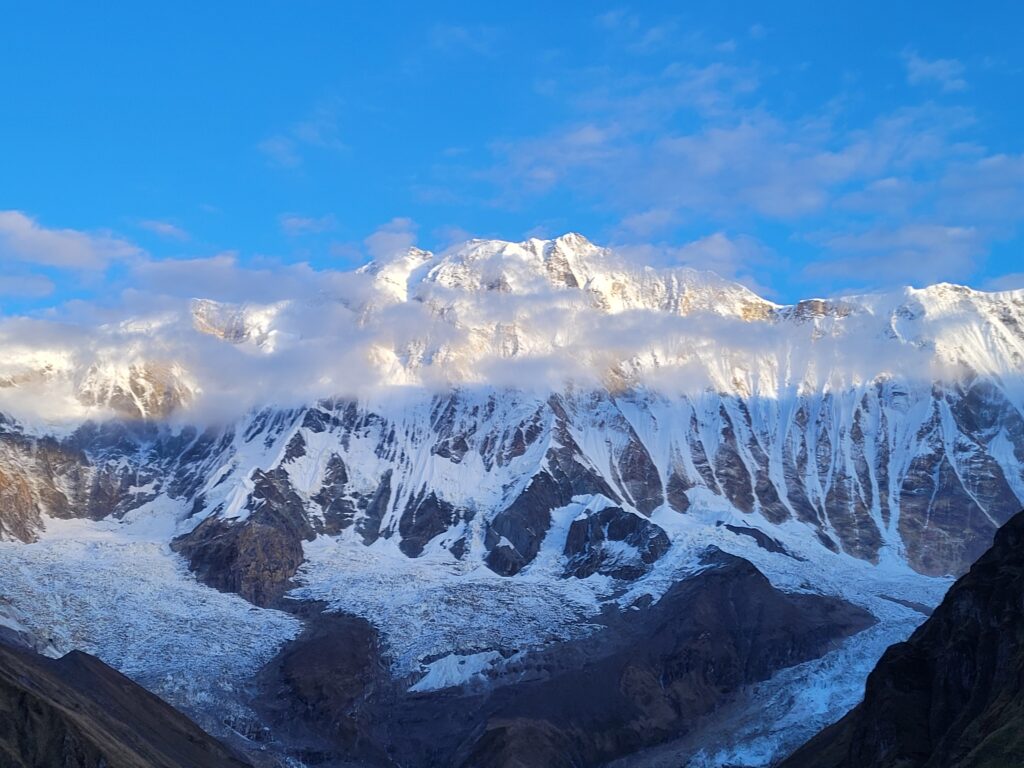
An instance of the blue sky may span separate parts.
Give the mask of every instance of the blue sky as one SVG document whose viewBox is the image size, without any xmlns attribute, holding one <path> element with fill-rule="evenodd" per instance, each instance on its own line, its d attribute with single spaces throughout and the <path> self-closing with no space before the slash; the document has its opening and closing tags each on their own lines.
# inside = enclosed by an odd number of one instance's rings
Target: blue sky
<svg viewBox="0 0 1024 768">
<path fill-rule="evenodd" d="M 0 312 L 49 312 L 70 302 L 110 303 L 148 289 L 155 262 L 183 259 L 181 293 L 217 292 L 237 272 L 237 294 L 250 278 L 306 262 L 315 270 L 352 268 L 375 254 L 413 242 L 434 250 L 471 236 L 518 239 L 577 231 L 652 263 L 702 266 L 741 280 L 776 300 L 946 280 L 990 288 L 1024 288 L 1024 120 L 1023 6 L 1017 3 L 855 3 L 840 9 L 819 3 L 360 3 L 36 3 L 11 4 L 0 28 L 0 146 Z"/>
</svg>

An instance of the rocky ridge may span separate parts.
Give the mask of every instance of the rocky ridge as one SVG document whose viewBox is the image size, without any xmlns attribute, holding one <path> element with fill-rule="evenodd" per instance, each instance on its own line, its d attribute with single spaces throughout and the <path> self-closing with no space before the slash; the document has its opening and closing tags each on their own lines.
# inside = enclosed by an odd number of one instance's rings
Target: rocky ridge
<svg viewBox="0 0 1024 768">
<path fill-rule="evenodd" d="M 75 651 L 55 660 L 0 642 L 0 763 L 11 768 L 39 768 L 58 765 L 66 768 L 243 768 L 249 764 L 212 738 L 181 713 L 92 656 Z"/>
</svg>

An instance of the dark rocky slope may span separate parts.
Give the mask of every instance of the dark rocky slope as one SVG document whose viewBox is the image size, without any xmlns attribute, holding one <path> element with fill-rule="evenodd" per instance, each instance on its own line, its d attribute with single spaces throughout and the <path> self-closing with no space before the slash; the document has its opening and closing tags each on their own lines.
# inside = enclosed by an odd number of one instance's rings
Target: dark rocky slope
<svg viewBox="0 0 1024 768">
<path fill-rule="evenodd" d="M 175 709 L 92 656 L 76 651 L 56 660 L 0 643 L 0 764 L 6 768 L 236 768 L 249 766 Z"/>
<path fill-rule="evenodd" d="M 614 617 L 605 632 L 579 642 L 573 667 L 558 669 L 560 650 L 540 661 L 556 671 L 546 679 L 497 693 L 485 723 L 460 748 L 458 764 L 468 768 L 509 768 L 522 765 L 569 766 L 594 765 L 685 734 L 752 683 L 767 679 L 776 671 L 822 655 L 837 641 L 870 626 L 875 620 L 866 611 L 837 599 L 780 592 L 749 562 L 712 548 L 705 556 L 706 571 L 673 586 L 657 603 Z"/>
<path fill-rule="evenodd" d="M 254 471 L 252 478 L 254 487 L 246 506 L 247 517 L 242 524 L 217 517 L 208 517 L 192 531 L 174 540 L 170 547 L 187 559 L 190 568 L 201 582 L 220 590 L 237 593 L 256 605 L 267 606 L 279 598 L 303 561 L 302 540 L 313 540 L 315 534 L 304 515 L 302 503 L 288 482 L 287 475 L 281 468 L 270 472 Z"/>
<path fill-rule="evenodd" d="M 711 548 L 705 556 L 706 570 L 673 586 L 657 603 L 642 602 L 623 613 L 609 611 L 601 620 L 603 628 L 590 636 L 526 655 L 489 682 L 428 693 L 408 693 L 409 680 L 392 680 L 383 666 L 376 632 L 364 620 L 346 616 L 309 615 L 310 627 L 265 670 L 262 710 L 278 742 L 290 754 L 314 765 L 345 765 L 354 757 L 374 766 L 457 766 L 488 768 L 519 766 L 591 766 L 689 732 L 750 684 L 770 677 L 775 671 L 822 655 L 836 642 L 869 626 L 875 619 L 861 609 L 834 598 L 779 592 L 750 562 Z"/>
<path fill-rule="evenodd" d="M 994 544 L 952 588 L 930 618 L 905 642 L 889 648 L 867 680 L 864 701 L 838 722 L 820 733 L 783 763 L 781 768 L 1011 768 L 1024 765 L 1024 511 L 1008 521 L 996 535 Z"/>
<path fill-rule="evenodd" d="M 390 759 L 370 735 L 374 716 L 387 717 L 387 712 L 370 706 L 394 686 L 383 657 L 378 632 L 363 618 L 348 615 L 323 613 L 324 604 L 309 602 L 288 606 L 307 623 L 304 632 L 263 669 L 256 682 L 261 694 L 253 702 L 262 722 L 268 726 L 277 745 L 284 745 L 289 755 L 311 766 L 392 766 Z"/>
</svg>

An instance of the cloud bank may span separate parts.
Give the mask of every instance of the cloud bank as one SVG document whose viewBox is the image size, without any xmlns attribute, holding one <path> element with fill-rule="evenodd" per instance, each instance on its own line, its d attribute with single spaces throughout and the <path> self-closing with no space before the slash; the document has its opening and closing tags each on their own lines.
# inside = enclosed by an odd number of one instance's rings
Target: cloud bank
<svg viewBox="0 0 1024 768">
<path fill-rule="evenodd" d="M 124 400 L 141 415 L 202 422 L 231 420 L 251 408 L 272 404 L 296 406 L 335 396 L 370 399 L 448 391 L 455 387 L 519 388 L 543 393 L 572 387 L 643 391 L 669 397 L 712 390 L 748 397 L 778 398 L 870 385 L 882 376 L 923 385 L 972 371 L 1014 375 L 1014 355 L 1024 350 L 1024 292 L 991 295 L 945 286 L 782 307 L 714 274 L 683 267 L 652 269 L 641 266 L 643 253 L 616 253 L 571 234 L 552 241 L 469 241 L 436 256 L 410 247 L 410 222 L 395 220 L 367 244 L 378 256 L 366 268 L 352 271 L 314 269 L 308 265 L 245 266 L 232 254 L 189 260 L 138 259 L 130 265 L 131 287 L 105 305 L 74 302 L 46 316 L 0 320 L 0 409 L 27 420 L 71 421 L 125 414 Z M 699 251 L 730 260 L 737 245 L 717 236 L 681 249 L 680 261 Z"/>
</svg>

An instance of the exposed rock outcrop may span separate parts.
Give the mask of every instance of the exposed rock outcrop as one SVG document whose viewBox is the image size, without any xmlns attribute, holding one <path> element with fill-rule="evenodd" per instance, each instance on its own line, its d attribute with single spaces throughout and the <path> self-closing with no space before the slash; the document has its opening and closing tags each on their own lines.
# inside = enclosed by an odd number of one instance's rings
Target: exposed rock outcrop
<svg viewBox="0 0 1024 768">
<path fill-rule="evenodd" d="M 277 741 L 288 745 L 288 750 L 302 757 L 308 764 L 351 765 L 390 766 L 392 762 L 370 736 L 374 714 L 369 705 L 386 689 L 390 679 L 382 655 L 377 632 L 365 619 L 344 615 L 321 613 L 321 604 L 309 603 L 296 608 L 306 621 L 306 630 L 291 643 L 261 672 L 257 682 L 262 692 L 255 704 Z"/>
<path fill-rule="evenodd" d="M 573 521 L 569 530 L 564 550 L 567 560 L 565 575 L 583 578 L 598 573 L 619 579 L 630 580 L 638 578 L 648 571 L 652 565 L 668 551 L 671 544 L 665 531 L 645 518 L 617 507 L 607 507 L 599 511 L 587 514 Z"/>
<path fill-rule="evenodd" d="M 836 641 L 870 626 L 875 621 L 868 612 L 837 599 L 780 592 L 749 562 L 712 548 L 705 556 L 706 571 L 675 585 L 655 605 L 628 612 L 598 635 L 562 647 L 549 660 L 551 672 L 544 680 L 500 691 L 487 709 L 489 717 L 481 732 L 464 745 L 459 764 L 469 768 L 507 768 L 531 765 L 595 766 L 613 758 L 685 733 L 697 719 L 715 710 L 751 683 L 766 679 L 777 670 L 820 656 Z M 576 659 L 567 669 L 567 659 Z"/>
<path fill-rule="evenodd" d="M 523 493 L 510 505 L 494 518 L 488 530 L 486 543 L 490 551 L 487 560 L 488 566 L 497 573 L 508 576 L 514 575 L 533 559 L 539 550 L 541 542 L 551 524 L 551 510 L 568 504 L 572 497 L 572 487 L 566 482 L 557 480 L 548 472 L 541 472 L 533 478 Z"/>
<path fill-rule="evenodd" d="M 460 518 L 453 505 L 439 498 L 435 492 L 424 489 L 410 501 L 399 522 L 399 532 L 401 536 L 400 548 L 406 554 L 412 557 L 420 556 L 427 542 L 447 530 Z"/>
<path fill-rule="evenodd" d="M 213 516 L 206 518 L 192 531 L 174 540 L 171 547 L 188 559 L 190 568 L 201 581 L 223 591 L 235 592 L 256 605 L 267 606 L 279 597 L 303 561 L 302 540 L 312 540 L 315 534 L 305 516 L 303 503 L 291 488 L 286 471 L 279 469 L 268 472 L 255 471 L 252 477 L 254 488 L 246 503 L 247 518 L 236 520 Z"/>
</svg>

